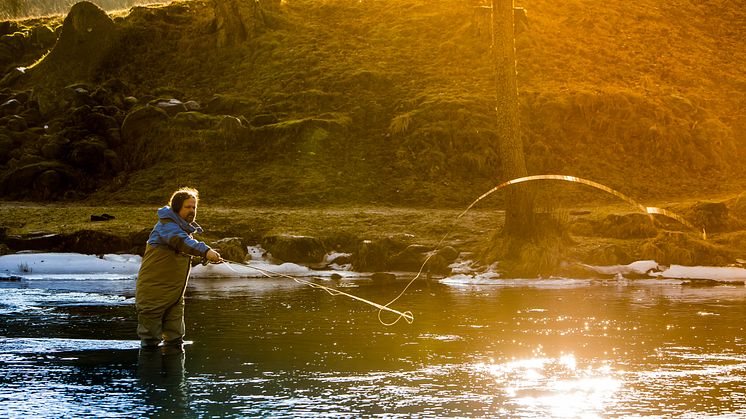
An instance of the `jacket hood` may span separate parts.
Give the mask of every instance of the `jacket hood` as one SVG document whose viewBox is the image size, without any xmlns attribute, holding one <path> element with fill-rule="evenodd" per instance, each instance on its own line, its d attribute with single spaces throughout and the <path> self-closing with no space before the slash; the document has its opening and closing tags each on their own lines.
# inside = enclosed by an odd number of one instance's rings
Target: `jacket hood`
<svg viewBox="0 0 746 419">
<path fill-rule="evenodd" d="M 179 216 L 176 212 L 174 212 L 170 206 L 165 206 L 157 210 L 157 214 L 159 219 L 168 219 L 174 221 L 181 228 L 185 231 L 190 234 L 196 233 L 201 234 L 204 230 L 195 222 L 189 223 L 184 219 Z"/>
</svg>

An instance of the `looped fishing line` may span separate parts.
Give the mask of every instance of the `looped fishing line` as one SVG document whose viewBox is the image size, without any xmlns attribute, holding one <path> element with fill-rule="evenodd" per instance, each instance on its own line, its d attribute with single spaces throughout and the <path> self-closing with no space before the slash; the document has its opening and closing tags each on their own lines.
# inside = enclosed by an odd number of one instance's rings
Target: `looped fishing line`
<svg viewBox="0 0 746 419">
<path fill-rule="evenodd" d="M 244 263 L 221 260 L 221 263 L 225 264 L 228 268 L 234 272 L 239 273 L 229 265 L 233 263 L 253 269 L 268 277 L 276 276 L 291 279 L 297 283 L 309 286 L 309 287 L 324 290 L 330 295 L 335 296 L 342 295 L 370 305 L 379 309 L 379 321 L 381 311 L 387 311 L 397 315 L 396 320 L 392 323 L 388 324 L 381 321 L 384 325 L 392 325 L 403 319 L 410 324 L 414 321 L 414 317 L 411 311 L 406 311 L 402 312 L 349 293 L 344 292 L 338 289 L 329 287 L 303 279 L 284 274 L 279 273 L 264 269 Z M 326 278 L 316 277 L 311 278 L 323 280 Z"/>
<path fill-rule="evenodd" d="M 611 194 L 627 202 L 641 211 L 647 214 L 651 219 L 653 214 L 659 214 L 670 218 L 695 231 L 699 232 L 699 229 L 694 226 L 681 216 L 671 211 L 656 207 L 647 207 L 640 204 L 630 197 L 605 185 L 586 179 L 565 175 L 557 175 L 550 174 L 546 175 L 535 175 L 517 178 L 501 183 L 494 187 L 477 198 L 461 213 L 454 219 L 449 229 L 436 245 L 434 249 L 428 256 L 422 264 L 416 275 L 409 281 L 398 295 L 383 307 L 387 307 L 397 301 L 407 290 L 421 275 L 426 265 L 452 231 L 455 227 L 458 221 L 480 201 L 495 192 L 508 186 L 520 183 L 539 180 L 558 180 L 584 184 Z M 399 321 L 398 319 L 391 323 L 384 322 L 381 318 L 382 311 L 380 309 L 378 313 L 378 318 L 381 323 L 385 325 L 392 325 Z M 701 234 L 704 240 L 706 240 L 706 232 L 703 227 Z"/>
<path fill-rule="evenodd" d="M 652 218 L 652 214 L 659 214 L 675 220 L 693 230 L 700 232 L 697 228 L 679 215 L 671 211 L 655 207 L 645 207 L 630 197 L 600 183 L 573 176 L 548 174 L 550 175 L 535 175 L 517 178 L 501 183 L 483 194 L 476 199 L 462 212 L 453 220 L 448 230 L 435 246 L 421 265 L 417 273 L 404 287 L 397 296 L 387 303 L 383 305 L 374 302 L 339 290 L 306 280 L 260 268 L 244 263 L 232 262 L 255 270 L 268 277 L 277 276 L 288 278 L 300 284 L 323 290 L 333 296 L 342 295 L 378 308 L 378 321 L 385 326 L 391 326 L 403 319 L 410 324 L 415 320 L 412 312 L 408 310 L 403 312 L 388 307 L 398 301 L 415 281 L 420 278 L 426 266 L 445 240 L 451 233 L 461 218 L 467 213 L 479 202 L 493 193 L 508 186 L 520 183 L 539 180 L 558 180 L 583 184 L 609 193 L 627 202 Z M 394 321 L 387 322 L 382 319 L 382 312 L 388 312 L 398 315 Z M 237 273 L 230 265 L 228 261 L 222 260 L 228 268 Z M 706 232 L 702 228 L 702 237 L 706 240 Z M 326 278 L 312 277 L 312 278 L 324 280 Z"/>
</svg>

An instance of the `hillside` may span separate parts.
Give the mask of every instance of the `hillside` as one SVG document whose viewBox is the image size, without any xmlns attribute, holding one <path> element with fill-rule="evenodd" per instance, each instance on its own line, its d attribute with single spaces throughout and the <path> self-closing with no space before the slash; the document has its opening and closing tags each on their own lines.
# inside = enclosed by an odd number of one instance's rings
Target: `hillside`
<svg viewBox="0 0 746 419">
<path fill-rule="evenodd" d="M 206 199 L 224 204 L 265 205 L 377 204 L 461 207 L 501 180 L 492 123 L 494 109 L 488 16 L 471 2 L 410 0 L 366 2 L 290 0 L 280 3 L 262 2 L 263 9 L 251 16 L 250 30 L 240 42 L 229 42 L 212 2 L 195 0 L 114 12 L 111 40 L 102 43 L 97 61 L 60 47 L 37 62 L 52 44 L 25 40 L 45 25 L 63 34 L 62 17 L 14 22 L 16 31 L 2 37 L 30 44 L 20 53 L 1 55 L 6 73 L 18 66 L 32 67 L 27 75 L 5 78 L 2 102 L 18 98 L 22 111 L 41 109 L 18 128 L 18 110 L 3 109 L 0 150 L 3 196 L 14 199 L 84 199 L 101 203 L 159 203 L 174 187 L 190 183 L 202 190 Z M 647 202 L 681 198 L 700 199 L 739 193 L 744 187 L 742 164 L 746 127 L 746 49 L 746 11 L 730 1 L 688 1 L 663 4 L 651 0 L 594 2 L 575 0 L 560 3 L 540 0 L 515 4 L 526 9 L 528 18 L 516 40 L 522 121 L 530 173 L 562 173 L 592 179 Z M 197 102 L 188 112 L 151 115 L 147 127 L 125 130 L 125 119 L 146 104 L 161 106 L 172 98 L 174 103 Z M 578 186 L 544 187 L 545 198 L 601 199 Z M 73 62 L 89 60 L 91 66 L 62 73 L 66 58 Z M 95 130 L 90 115 L 108 112 L 105 129 Z M 89 94 L 85 100 L 68 99 L 77 88 Z"/>
</svg>

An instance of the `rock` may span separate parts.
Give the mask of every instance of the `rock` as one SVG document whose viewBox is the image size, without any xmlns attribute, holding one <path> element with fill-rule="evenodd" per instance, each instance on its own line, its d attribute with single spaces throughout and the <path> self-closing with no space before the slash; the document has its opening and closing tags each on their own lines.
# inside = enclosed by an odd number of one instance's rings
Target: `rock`
<svg viewBox="0 0 746 419">
<path fill-rule="evenodd" d="M 596 235 L 600 237 L 607 237 L 623 239 L 638 238 L 649 238 L 654 237 L 658 234 L 658 230 L 653 223 L 653 220 L 648 215 L 639 213 L 623 214 L 624 215 L 612 214 L 608 215 L 604 220 L 599 223 L 594 224 L 593 228 Z"/>
<path fill-rule="evenodd" d="M 386 265 L 390 270 L 405 271 L 416 272 L 420 270 L 427 256 L 426 254 L 430 249 L 421 245 L 409 245 L 402 251 L 392 256 L 387 260 Z"/>
<path fill-rule="evenodd" d="M 20 101 L 14 98 L 12 98 L 0 104 L 0 112 L 4 115 L 9 115 L 18 113 L 22 109 L 22 105 Z"/>
<path fill-rule="evenodd" d="M 108 131 L 114 129 L 119 129 L 120 125 L 116 119 L 110 116 L 101 113 L 91 112 L 84 116 L 84 118 L 81 125 L 91 133 L 97 134 L 103 136 L 107 135 Z"/>
<path fill-rule="evenodd" d="M 241 97 L 225 95 L 216 95 L 206 104 L 206 112 L 212 114 L 247 115 L 252 115 L 261 106 L 261 102 L 256 99 L 252 98 Z"/>
<path fill-rule="evenodd" d="M 12 86 L 19 82 L 22 79 L 26 78 L 28 74 L 25 67 L 15 67 L 6 73 L 0 81 L 0 87 L 5 87 Z M 2 48 L 0 48 L 0 60 L 2 57 Z"/>
<path fill-rule="evenodd" d="M 4 134 L 0 134 L 0 164 L 3 164 L 8 161 L 11 157 L 11 153 L 14 149 L 14 143 L 11 138 Z"/>
<path fill-rule="evenodd" d="M 211 247 L 215 248 L 218 253 L 220 253 L 221 257 L 226 260 L 243 263 L 245 262 L 248 254 L 247 248 L 242 243 L 241 238 L 235 237 L 231 237 L 218 240 L 212 243 Z"/>
<path fill-rule="evenodd" d="M 322 241 L 316 238 L 305 236 L 283 235 L 265 237 L 262 244 L 265 249 L 275 258 L 286 262 L 299 263 L 317 263 L 321 261 L 326 253 Z"/>
<path fill-rule="evenodd" d="M 352 265 L 354 270 L 363 272 L 380 271 L 386 269 L 386 262 L 388 258 L 389 251 L 382 241 L 363 240 L 359 245 L 352 258 Z"/>
<path fill-rule="evenodd" d="M 59 37 L 54 47 L 34 69 L 34 79 L 45 79 L 45 82 L 59 85 L 81 80 L 93 80 L 99 67 L 116 44 L 118 34 L 114 23 L 107 13 L 91 2 L 81 1 L 72 6 L 62 25 Z"/>
<path fill-rule="evenodd" d="M 28 124 L 26 120 L 22 117 L 18 115 L 11 115 L 6 122 L 6 126 L 10 131 L 20 132 L 24 131 L 28 128 Z"/>
<path fill-rule="evenodd" d="M 137 98 L 132 96 L 126 96 L 123 101 L 125 106 L 125 109 L 129 109 L 134 107 L 139 103 Z"/>
<path fill-rule="evenodd" d="M 65 180 L 62 174 L 55 170 L 46 170 L 37 176 L 34 182 L 34 186 L 38 195 L 39 195 L 42 200 L 47 200 L 55 197 L 58 193 L 65 185 Z"/>
<path fill-rule="evenodd" d="M 74 84 L 76 85 L 67 86 L 63 91 L 63 96 L 69 107 L 75 108 L 86 107 L 88 108 L 87 112 L 90 112 L 90 108 L 98 104 L 91 96 L 89 87 L 83 84 Z"/>
<path fill-rule="evenodd" d="M 695 266 L 723 266 L 733 262 L 733 258 L 727 250 L 721 246 L 693 237 L 690 233 L 674 232 L 662 232 L 654 238 L 645 242 L 640 248 L 639 259 L 647 259 L 654 260 L 663 265 L 669 265 L 673 264 Z"/>
<path fill-rule="evenodd" d="M 9 247 L 5 244 L 4 243 L 0 243 L 0 256 L 3 256 L 11 253 L 11 251 Z"/>
<path fill-rule="evenodd" d="M 727 230 L 729 222 L 729 212 L 725 203 L 721 202 L 698 202 L 687 211 L 686 219 L 692 224 L 698 227 L 703 228 L 709 233 L 720 232 Z"/>
<path fill-rule="evenodd" d="M 232 116 L 224 116 L 218 124 L 217 128 L 221 133 L 226 140 L 234 141 L 246 135 L 250 132 L 249 128 L 243 124 L 242 120 L 236 117 Z"/>
<path fill-rule="evenodd" d="M 197 111 L 201 109 L 201 105 L 197 102 L 193 100 L 189 100 L 191 101 L 184 102 L 184 106 L 186 107 L 187 111 Z"/>
<path fill-rule="evenodd" d="M 396 280 L 396 276 L 393 274 L 385 272 L 376 272 L 371 275 L 371 280 L 374 284 L 379 285 L 385 285 L 394 283 Z"/>
<path fill-rule="evenodd" d="M 69 166 L 59 162 L 51 161 L 45 161 L 37 163 L 24 165 L 7 172 L 0 182 L 0 196 L 29 199 L 40 198 L 41 193 L 39 192 L 40 185 L 35 183 L 38 176 L 43 173 L 49 170 L 53 170 L 59 173 L 65 186 L 76 184 L 75 179 L 77 178 L 75 170 Z M 63 193 L 63 190 L 55 191 L 55 197 Z"/>
<path fill-rule="evenodd" d="M 586 255 L 580 257 L 586 264 L 603 266 L 616 265 L 624 265 L 633 262 L 634 260 L 629 254 L 617 245 L 609 244 L 611 245 L 602 245 L 589 250 Z"/>
<path fill-rule="evenodd" d="M 121 128 L 122 140 L 126 142 L 135 141 L 154 131 L 155 128 L 160 126 L 169 119 L 168 114 L 163 110 L 159 108 L 151 106 L 144 106 L 129 113 L 125 118 Z"/>
<path fill-rule="evenodd" d="M 173 117 L 170 124 L 190 129 L 197 130 L 211 129 L 217 126 L 220 121 L 219 117 L 208 115 L 199 112 L 191 111 L 179 113 Z"/>
<path fill-rule="evenodd" d="M 27 250 L 42 251 L 58 251 L 61 249 L 64 238 L 62 235 L 45 233 L 39 233 L 20 236 L 9 236 L 5 238 L 5 244 L 11 249 L 15 251 Z"/>
<path fill-rule="evenodd" d="M 20 29 L 18 23 L 18 22 L 11 20 L 8 20 L 4 21 L 0 21 L 0 36 L 4 35 L 11 34 L 18 31 Z"/>
<path fill-rule="evenodd" d="M 71 144 L 70 149 L 69 161 L 78 167 L 89 173 L 96 173 L 100 172 L 101 166 L 105 159 L 105 153 L 107 149 L 106 143 L 98 137 L 91 136 L 83 140 Z"/>
<path fill-rule="evenodd" d="M 177 99 L 158 99 L 151 102 L 150 105 L 164 110 L 169 116 L 173 116 L 181 112 L 187 112 L 188 110 L 184 104 L 184 103 Z"/>
<path fill-rule="evenodd" d="M 449 264 L 454 262 L 458 257 L 460 253 L 458 250 L 451 246 L 445 246 L 437 250 L 436 255 L 442 259 Z"/>
<path fill-rule="evenodd" d="M 260 114 L 251 118 L 250 125 L 254 127 L 259 127 L 274 124 L 279 122 L 279 119 L 273 114 Z"/>
<path fill-rule="evenodd" d="M 152 230 L 148 227 L 137 232 L 131 233 L 129 237 L 130 247 L 128 253 L 137 254 L 143 257 L 148 239 Z"/>
<path fill-rule="evenodd" d="M 45 48 L 52 47 L 56 43 L 57 39 L 57 35 L 55 31 L 48 26 L 44 25 L 38 25 L 40 26 L 35 26 L 31 29 L 30 36 L 32 43 L 40 47 Z"/>
<path fill-rule="evenodd" d="M 101 254 L 114 253 L 126 251 L 130 248 L 130 242 L 119 236 L 104 232 L 92 230 L 81 230 L 65 236 L 64 237 L 62 246 L 65 252 L 71 252 L 87 254 Z"/>
</svg>

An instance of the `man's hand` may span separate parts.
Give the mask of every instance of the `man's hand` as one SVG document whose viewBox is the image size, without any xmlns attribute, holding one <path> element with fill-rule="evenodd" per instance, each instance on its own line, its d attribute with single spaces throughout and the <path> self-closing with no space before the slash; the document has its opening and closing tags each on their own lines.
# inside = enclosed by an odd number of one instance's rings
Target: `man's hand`
<svg viewBox="0 0 746 419">
<path fill-rule="evenodd" d="M 218 263 L 222 261 L 221 257 L 219 253 L 211 249 L 207 251 L 206 256 L 206 257 L 209 262 Z"/>
</svg>

